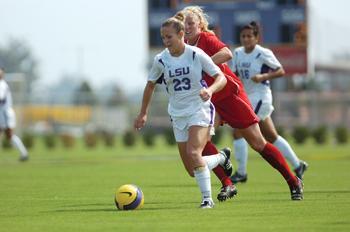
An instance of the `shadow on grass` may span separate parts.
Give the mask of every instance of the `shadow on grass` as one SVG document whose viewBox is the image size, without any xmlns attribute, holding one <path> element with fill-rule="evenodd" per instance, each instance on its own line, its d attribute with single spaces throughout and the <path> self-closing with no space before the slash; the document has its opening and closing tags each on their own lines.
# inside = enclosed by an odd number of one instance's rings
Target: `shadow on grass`
<svg viewBox="0 0 350 232">
<path fill-rule="evenodd" d="M 117 208 L 111 204 L 108 204 L 104 203 L 102 204 L 85 204 L 65 205 L 61 207 L 65 209 L 57 209 L 49 211 L 43 211 L 43 213 L 53 213 L 86 212 L 127 212 L 122 210 L 117 210 Z M 183 202 L 180 204 L 175 204 L 172 202 L 149 202 L 141 209 L 136 211 L 144 211 L 165 210 L 172 210 L 170 209 L 177 210 L 177 209 L 182 210 L 188 208 L 193 208 L 194 203 L 195 204 L 199 202 L 190 201 L 192 202 Z M 93 205 L 94 206 L 100 206 L 104 208 L 93 208 Z M 92 208 L 85 208 L 83 207 L 88 207 L 91 206 Z"/>
</svg>

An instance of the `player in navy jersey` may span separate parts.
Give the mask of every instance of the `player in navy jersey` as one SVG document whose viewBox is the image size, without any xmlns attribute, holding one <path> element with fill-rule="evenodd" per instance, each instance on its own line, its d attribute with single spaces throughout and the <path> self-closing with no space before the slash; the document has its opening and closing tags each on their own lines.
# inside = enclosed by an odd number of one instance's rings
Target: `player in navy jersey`
<svg viewBox="0 0 350 232">
<path fill-rule="evenodd" d="M 242 81 L 247 94 L 254 109 L 260 120 L 259 125 L 264 137 L 278 148 L 293 167 L 296 175 L 302 180 L 304 172 L 309 165 L 304 161 L 300 160 L 296 155 L 287 141 L 277 133 L 271 117 L 274 108 L 272 104 L 272 95 L 269 81 L 275 78 L 281 77 L 285 74 L 284 69 L 271 50 L 263 47 L 258 44 L 259 38 L 259 28 L 256 22 L 253 21 L 241 29 L 240 38 L 242 46 L 235 49 L 233 58 L 230 66 L 232 71 L 236 72 Z M 245 140 L 239 131 L 234 130 L 234 145 L 235 155 L 238 165 L 238 169 L 231 178 L 234 183 L 247 181 L 247 166 L 248 148 Z"/>
<path fill-rule="evenodd" d="M 15 113 L 12 107 L 12 98 L 10 89 L 8 85 L 4 79 L 5 71 L 4 67 L 0 62 L 0 133 L 4 130 L 7 139 L 11 142 L 12 146 L 18 149 L 20 153 L 19 161 L 25 161 L 29 159 L 28 153 L 20 138 L 12 132 L 16 125 L 16 120 Z"/>
<path fill-rule="evenodd" d="M 213 126 L 215 113 L 215 109 L 210 100 L 213 93 L 223 88 L 226 84 L 226 80 L 222 72 L 202 50 L 184 43 L 184 26 L 182 22 L 175 18 L 170 18 L 163 23 L 161 27 L 161 37 L 166 48 L 155 57 L 144 92 L 140 112 L 134 123 L 134 127 L 138 130 L 144 126 L 147 120 L 147 115 L 152 96 L 157 82 L 163 82 L 166 86 L 167 92 L 169 97 L 168 112 L 171 118 L 175 138 L 177 142 L 180 155 L 186 170 L 190 176 L 194 176 L 200 189 L 202 196 L 201 208 L 212 208 L 214 205 L 211 194 L 210 169 L 215 168 L 219 164 L 223 165 L 229 161 L 224 152 L 212 156 L 204 157 L 200 156 L 206 143 L 213 131 Z M 216 81 L 208 88 L 202 80 L 202 72 L 208 73 Z"/>
<path fill-rule="evenodd" d="M 213 95 L 212 101 L 216 109 L 218 118 L 215 122 L 223 121 L 240 132 L 252 148 L 256 151 L 273 167 L 279 171 L 289 186 L 292 200 L 303 200 L 303 185 L 301 180 L 293 174 L 281 152 L 272 144 L 265 140 L 261 132 L 258 124 L 259 120 L 254 112 L 240 81 L 225 63 L 229 60 L 227 53 L 226 45 L 219 40 L 213 33 L 208 33 L 208 22 L 202 9 L 197 6 L 190 6 L 183 9 L 179 14 L 184 18 L 185 24 L 185 38 L 188 44 L 197 46 L 207 53 L 220 68 L 224 73 L 227 80 L 227 86 Z M 211 81 L 209 76 L 205 75 L 204 78 L 210 87 Z M 221 193 L 226 193 L 227 186 L 223 186 Z"/>
</svg>

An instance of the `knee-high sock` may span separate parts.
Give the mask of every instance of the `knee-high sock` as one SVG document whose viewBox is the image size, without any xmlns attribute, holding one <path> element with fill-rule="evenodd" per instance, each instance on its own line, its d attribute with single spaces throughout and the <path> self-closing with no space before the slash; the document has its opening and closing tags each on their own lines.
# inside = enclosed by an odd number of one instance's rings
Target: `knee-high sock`
<svg viewBox="0 0 350 232">
<path fill-rule="evenodd" d="M 222 184 L 224 186 L 232 185 L 232 182 L 228 176 L 226 176 L 224 169 L 219 165 L 212 169 L 215 174 Z M 219 152 L 215 145 L 210 141 L 208 141 L 203 150 L 202 155 L 203 156 L 209 156 L 218 154 Z"/>
<path fill-rule="evenodd" d="M 225 160 L 225 159 L 222 154 L 219 153 L 219 154 L 207 156 L 204 156 L 202 157 L 205 161 L 209 169 L 209 170 L 213 170 L 215 168 L 220 164 L 223 164 Z"/>
<path fill-rule="evenodd" d="M 207 166 L 203 167 L 199 167 L 194 170 L 194 175 L 197 183 L 200 189 L 202 197 L 202 199 L 210 199 L 212 198 L 211 193 L 211 185 L 210 172 Z"/>
<path fill-rule="evenodd" d="M 14 147 L 19 150 L 22 157 L 24 157 L 28 155 L 28 153 L 21 140 L 18 136 L 14 135 L 12 135 L 11 142 Z"/>
<path fill-rule="evenodd" d="M 294 169 L 298 168 L 300 164 L 300 160 L 299 159 L 293 150 L 290 145 L 283 137 L 280 136 L 279 135 L 273 144 L 274 145 L 281 151 L 283 155 L 290 163 L 293 167 Z"/>
<path fill-rule="evenodd" d="M 295 186 L 299 183 L 297 179 L 291 171 L 285 159 L 281 153 L 275 146 L 270 143 L 266 143 L 266 144 L 262 152 L 260 152 L 260 153 L 265 160 L 272 166 L 280 172 L 290 187 L 291 186 Z"/>
<path fill-rule="evenodd" d="M 245 139 L 243 138 L 239 138 L 241 139 L 234 140 L 233 144 L 234 148 L 235 158 L 238 164 L 237 171 L 239 174 L 244 175 L 247 173 L 247 169 L 248 151 L 248 145 Z"/>
</svg>

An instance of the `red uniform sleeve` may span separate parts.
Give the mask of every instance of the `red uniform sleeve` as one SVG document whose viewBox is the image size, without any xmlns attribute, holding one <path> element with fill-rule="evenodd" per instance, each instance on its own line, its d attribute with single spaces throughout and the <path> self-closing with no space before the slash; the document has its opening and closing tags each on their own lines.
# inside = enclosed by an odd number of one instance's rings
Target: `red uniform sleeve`
<svg viewBox="0 0 350 232">
<path fill-rule="evenodd" d="M 218 39 L 216 35 L 206 32 L 202 32 L 199 40 L 197 46 L 198 47 L 205 51 L 209 56 L 212 56 L 222 49 L 223 48 L 228 46 Z"/>
</svg>

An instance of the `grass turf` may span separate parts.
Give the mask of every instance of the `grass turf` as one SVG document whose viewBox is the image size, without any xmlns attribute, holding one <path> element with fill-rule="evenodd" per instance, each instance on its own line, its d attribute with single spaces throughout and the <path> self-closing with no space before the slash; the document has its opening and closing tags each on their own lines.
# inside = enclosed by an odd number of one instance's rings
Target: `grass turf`
<svg viewBox="0 0 350 232">
<path fill-rule="evenodd" d="M 159 143 L 153 148 L 144 147 L 140 144 L 129 149 L 117 143 L 116 148 L 105 148 L 101 146 L 87 150 L 80 144 L 71 149 L 59 147 L 52 150 L 46 150 L 39 143 L 31 152 L 31 160 L 26 163 L 17 162 L 17 152 L 13 150 L 0 150 L 0 231 L 28 231 L 146 231 L 283 231 L 350 231 L 350 144 L 341 146 L 332 144 L 324 145 L 316 145 L 310 142 L 304 145 L 293 145 L 299 157 L 309 162 L 310 167 L 305 176 L 305 200 L 298 202 L 291 201 L 288 187 L 277 171 L 273 169 L 254 152 L 250 152 L 248 167 L 249 178 L 247 183 L 238 185 L 238 196 L 223 203 L 216 202 L 215 208 L 211 210 L 199 210 L 200 194 L 194 179 L 187 176 L 178 157 L 176 147 L 167 147 Z M 132 183 L 141 187 L 145 196 L 145 204 L 143 209 L 134 211 L 117 211 L 114 202 L 114 192 L 121 184 Z M 220 184 L 214 175 L 211 176 L 214 199 L 220 188 Z"/>
</svg>

